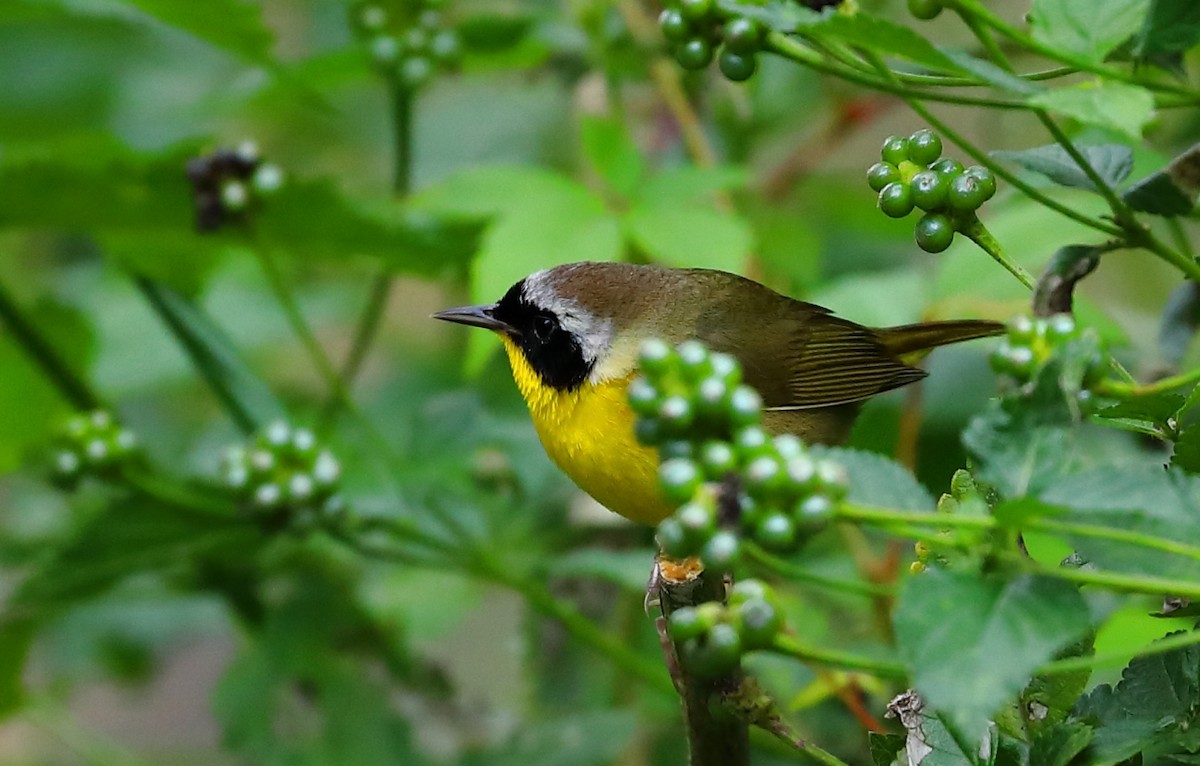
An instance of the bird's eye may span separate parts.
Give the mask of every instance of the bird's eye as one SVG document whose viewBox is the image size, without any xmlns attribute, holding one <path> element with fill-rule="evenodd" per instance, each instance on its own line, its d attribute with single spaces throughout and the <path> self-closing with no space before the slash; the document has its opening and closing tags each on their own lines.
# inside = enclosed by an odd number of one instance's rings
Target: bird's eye
<svg viewBox="0 0 1200 766">
<path fill-rule="evenodd" d="M 539 315 L 533 319 L 533 333 L 538 340 L 543 342 L 549 339 L 557 328 L 557 322 L 553 317 L 546 315 Z"/>
</svg>

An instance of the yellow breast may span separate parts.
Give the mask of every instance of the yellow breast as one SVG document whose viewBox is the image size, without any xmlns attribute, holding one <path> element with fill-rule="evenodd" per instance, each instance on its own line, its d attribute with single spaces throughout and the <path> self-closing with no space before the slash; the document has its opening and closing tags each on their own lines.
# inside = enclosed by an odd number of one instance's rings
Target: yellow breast
<svg viewBox="0 0 1200 766">
<path fill-rule="evenodd" d="M 640 445 L 633 436 L 634 416 L 626 401 L 626 388 L 630 378 L 616 379 L 596 384 L 586 381 L 577 391 L 565 392 L 545 386 L 512 341 L 502 336 L 515 381 L 528 405 L 536 431 L 548 455 L 580 488 L 610 510 L 638 523 L 655 524 L 673 511 L 660 497 L 657 480 L 658 457 L 655 450 Z"/>
</svg>

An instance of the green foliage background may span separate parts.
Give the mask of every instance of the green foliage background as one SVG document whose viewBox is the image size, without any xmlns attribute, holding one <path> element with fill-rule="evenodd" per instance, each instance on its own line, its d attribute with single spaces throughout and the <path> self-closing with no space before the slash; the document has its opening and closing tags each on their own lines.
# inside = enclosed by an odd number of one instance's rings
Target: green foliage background
<svg viewBox="0 0 1200 766">
<path fill-rule="evenodd" d="M 11 323 L 0 323 L 0 701 L 8 720 L 0 763 L 525 764 L 681 763 L 685 756 L 679 713 L 641 597 L 654 548 L 651 530 L 631 527 L 586 504 L 544 457 L 493 338 L 429 321 L 441 306 L 494 300 L 518 277 L 560 262 L 618 258 L 740 271 L 868 325 L 955 317 L 1007 318 L 1029 310 L 1029 292 L 963 237 L 938 257 L 915 248 L 910 223 L 881 217 L 862 176 L 884 136 L 925 127 L 900 101 L 770 55 L 748 85 L 731 84 L 713 71 L 682 75 L 661 48 L 649 3 L 456 0 L 442 11 L 464 40 L 462 68 L 408 95 L 376 67 L 353 21 L 360 7 L 335 0 L 9 0 L 0 6 L 0 294 L 66 365 L 56 378 Z M 1105 663 L 1087 684 L 1119 680 L 1121 666 L 1151 639 L 1191 626 L 1192 618 L 1158 619 L 1159 597 L 1057 589 L 1061 582 L 987 581 L 954 570 L 907 578 L 908 544 L 853 526 L 821 536 L 793 560 L 802 575 L 782 591 L 791 629 L 806 644 L 899 655 L 923 693 L 963 694 L 962 679 L 979 677 L 986 693 L 960 700 L 956 725 L 977 726 L 1086 624 Z M 890 394 L 867 406 L 850 446 L 911 459 L 920 483 L 859 481 L 858 502 L 927 511 L 966 459 L 960 435 L 997 389 L 984 342 L 937 352 L 920 392 Z M 1036 503 L 1090 504 L 1102 525 L 1140 485 L 1159 488 L 1162 440 L 1075 423 L 1045 433 L 1024 422 L 1003 445 L 975 449 L 993 459 L 985 479 L 1012 501 L 1005 527 L 1039 515 Z M 360 524 L 349 532 L 270 528 L 247 519 L 216 483 L 222 448 L 279 415 L 318 428 L 344 466 L 343 492 Z M 1141 380 L 1194 366 L 1188 327 L 1161 346 L 1156 329 L 1180 273 L 1145 251 L 1113 251 L 1077 293 L 1076 312 Z M 1108 178 L 1148 178 L 1200 135 L 1200 111 L 1107 83 L 1100 95 L 1076 84 L 1022 97 L 1061 116 L 1079 143 L 1129 145 L 1132 164 Z M 853 764 L 872 760 L 861 712 L 878 718 L 902 682 L 766 655 L 748 660 L 800 733 Z M 189 158 L 251 138 L 286 175 L 285 185 L 237 224 L 198 234 L 184 165 Z M 138 436 L 148 462 L 119 481 L 88 481 L 69 494 L 48 483 L 55 433 L 93 395 Z M 1059 247 L 1100 241 L 1097 234 L 1002 185 L 980 216 L 1015 261 L 1037 274 Z M 937 49 L 886 28 L 829 32 L 910 66 L 943 67 L 947 50 L 976 49 L 972 33 L 948 14 L 919 28 L 900 2 L 861 0 L 864 15 L 917 28 Z M 1099 34 L 1169 3 L 1097 2 L 1112 17 L 1090 28 L 1066 17 L 1078 3 L 1042 1 L 1034 38 L 1098 63 L 1119 44 Z M 1051 141 L 1030 111 L 931 105 L 976 146 L 1019 152 Z M 1041 168 L 1023 154 L 1021 179 L 1090 217 L 1108 210 L 1077 173 Z M 1195 82 L 1198 20 L 1185 9 L 1166 34 L 1142 34 L 1141 61 L 1160 55 Z M 1195 478 L 1188 480 L 1140 530 L 1168 537 L 1195 532 Z M 1110 468 L 1046 470 L 1040 498 L 1005 483 L 1020 460 L 1052 454 Z M 894 628 L 879 601 L 810 581 L 859 582 L 870 575 L 903 582 Z M 1194 568 L 1100 548 L 1094 559 L 1128 572 L 1196 579 Z M 1153 729 L 1124 690 L 1087 698 L 1095 717 Z M 925 643 L 938 629 L 920 594 L 960 597 L 965 607 L 945 643 Z M 1126 427 L 1161 436 L 1166 417 L 1187 412 L 1183 399 L 1128 413 Z M 1028 533 L 1033 558 L 1050 566 L 1081 544 L 1066 534 Z M 1142 735 L 1103 743 L 1114 764 L 1140 747 Z M 386 296 L 372 343 L 359 343 L 375 300 Z M 367 350 L 353 381 L 336 376 L 356 347 Z M 794 23 L 785 2 L 762 10 L 778 29 Z M 1016 25 L 1026 3 L 984 3 Z M 796 758 L 760 743 L 756 764 Z M 1182 253 L 1196 237 L 1186 221 L 1172 228 Z M 1024 625 L 1030 642 L 988 638 Z M 1183 702 L 1196 709 L 1195 656 Z M 1050 433 L 1045 453 L 1020 450 Z"/>
</svg>

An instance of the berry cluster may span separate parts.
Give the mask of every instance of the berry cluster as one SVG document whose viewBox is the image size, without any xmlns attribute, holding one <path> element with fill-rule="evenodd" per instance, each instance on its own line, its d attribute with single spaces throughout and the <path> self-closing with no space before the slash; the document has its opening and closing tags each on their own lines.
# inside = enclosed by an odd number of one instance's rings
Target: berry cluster
<svg viewBox="0 0 1200 766">
<path fill-rule="evenodd" d="M 1082 337 L 1083 333 L 1071 314 L 1061 313 L 1046 317 L 1018 316 L 1009 322 L 1006 337 L 992 353 L 991 358 L 993 369 L 1000 373 L 1006 374 L 1023 384 L 1031 381 L 1042 367 L 1069 343 Z M 1085 381 L 1097 380 L 1103 370 L 1105 361 L 1102 353 L 1097 352 L 1090 355 L 1086 362 Z"/>
<path fill-rule="evenodd" d="M 76 415 L 67 420 L 57 436 L 53 464 L 54 480 L 63 487 L 74 487 L 86 474 L 103 475 L 112 473 L 136 448 L 136 438 L 132 432 L 119 426 L 109 412 L 102 410 L 96 410 Z"/>
<path fill-rule="evenodd" d="M 766 28 L 757 20 L 743 16 L 723 17 L 715 0 L 679 0 L 676 4 L 663 10 L 659 18 L 659 24 L 664 38 L 672 44 L 675 58 L 684 69 L 699 70 L 708 66 L 714 58 L 715 48 L 719 44 L 718 68 L 731 81 L 744 81 L 751 77 L 757 69 L 757 54 L 761 49 L 766 36 Z"/>
<path fill-rule="evenodd" d="M 733 585 L 728 605 L 708 601 L 693 607 L 683 607 L 670 614 L 667 632 L 679 648 L 680 660 L 693 673 L 702 678 L 716 678 L 731 672 L 737 667 L 744 652 L 769 648 L 783 627 L 783 620 L 774 595 L 767 585 L 757 580 L 744 580 Z"/>
<path fill-rule="evenodd" d="M 985 534 L 982 530 L 969 531 L 959 530 L 959 539 L 955 545 L 955 534 L 947 529 L 936 534 L 936 538 L 914 543 L 915 560 L 909 566 L 911 574 L 921 574 L 932 564 L 944 568 L 963 566 L 973 566 L 981 562 L 975 561 L 986 548 L 981 540 L 971 541 L 961 540 L 962 535 Z M 958 513 L 986 515 L 990 512 L 972 475 L 964 469 L 958 469 L 952 477 L 949 492 L 940 496 L 936 508 L 939 513 L 954 514 Z"/>
<path fill-rule="evenodd" d="M 916 225 L 914 232 L 918 246 L 930 253 L 942 252 L 949 247 L 957 230 L 961 230 L 974 219 L 976 210 L 996 193 L 996 182 L 990 170 L 981 166 L 965 167 L 955 159 L 941 158 L 942 142 L 936 133 L 924 128 L 907 137 L 891 136 L 885 140 L 881 150 L 881 162 L 874 164 L 867 172 L 868 185 L 878 193 L 878 206 L 883 213 L 894 218 L 903 218 L 917 208 L 925 212 Z"/>
<path fill-rule="evenodd" d="M 700 342 L 686 341 L 674 349 L 659 340 L 644 345 L 640 358 L 643 375 L 632 382 L 628 390 L 631 407 L 639 417 L 635 430 L 641 443 L 658 447 L 663 461 L 658 472 L 663 496 L 679 509 L 658 526 L 658 539 L 664 553 L 677 559 L 698 554 L 708 567 L 727 571 L 738 558 L 740 543 L 735 530 L 718 528 L 736 517 L 742 531 L 773 550 L 790 551 L 826 524 L 847 492 L 847 476 L 839 464 L 814 458 L 797 437 L 788 434 L 772 437 L 762 426 L 762 400 L 752 388 L 741 384 L 741 368 L 730 355 L 709 352 Z M 722 494 L 735 487 L 737 513 L 726 513 Z"/>
<path fill-rule="evenodd" d="M 227 221 L 241 216 L 260 198 L 271 195 L 282 186 L 284 179 L 281 169 L 276 165 L 262 161 L 257 145 L 251 141 L 246 141 L 233 149 L 224 148 L 207 155 L 191 159 L 186 165 L 186 174 L 193 188 L 197 230 L 203 232 L 214 231 Z"/>
<path fill-rule="evenodd" d="M 462 53 L 462 45 L 459 35 L 453 28 L 446 26 L 438 9 L 443 4 L 438 0 L 421 0 L 417 3 L 383 2 L 369 2 L 358 5 L 352 12 L 353 22 L 360 35 L 365 39 L 373 62 L 381 70 L 396 77 L 403 86 L 414 91 L 429 82 L 438 70 L 453 70 L 459 65 Z"/>
<path fill-rule="evenodd" d="M 289 516 L 308 515 L 333 515 L 342 509 L 342 500 L 338 494 L 341 465 L 331 452 L 319 445 L 313 433 L 307 429 L 291 427 L 283 421 L 276 421 L 265 427 L 248 446 L 234 446 L 225 453 L 222 469 L 224 482 L 236 492 L 247 509 L 257 514 L 270 517 L 286 512 Z"/>
</svg>

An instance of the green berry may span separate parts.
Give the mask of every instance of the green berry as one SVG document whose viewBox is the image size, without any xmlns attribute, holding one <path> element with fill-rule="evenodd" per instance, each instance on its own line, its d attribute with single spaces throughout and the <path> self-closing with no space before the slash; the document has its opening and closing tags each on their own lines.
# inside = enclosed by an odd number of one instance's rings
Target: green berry
<svg viewBox="0 0 1200 766">
<path fill-rule="evenodd" d="M 679 5 L 680 12 L 684 18 L 692 22 L 699 22 L 707 20 L 713 15 L 715 8 L 714 0 L 680 0 Z"/>
<path fill-rule="evenodd" d="M 747 17 L 736 17 L 725 24 L 723 34 L 725 44 L 729 51 L 739 54 L 749 55 L 758 51 L 761 46 L 763 38 L 763 26 L 755 20 Z"/>
<path fill-rule="evenodd" d="M 734 357 L 728 354 L 718 352 L 710 354 L 710 362 L 712 369 L 712 375 L 724 381 L 728 387 L 733 388 L 741 383 L 742 377 L 740 365 Z"/>
<path fill-rule="evenodd" d="M 995 195 L 997 188 L 995 177 L 989 169 L 978 165 L 974 165 L 964 170 L 964 174 L 974 177 L 979 183 L 983 190 L 985 195 L 984 200 L 990 199 Z"/>
<path fill-rule="evenodd" d="M 780 462 L 776 456 L 764 454 L 753 459 L 747 466 L 744 472 L 744 479 L 747 490 L 752 494 L 759 497 L 768 497 L 780 491 L 784 484 L 786 475 Z"/>
<path fill-rule="evenodd" d="M 664 460 L 675 458 L 682 458 L 691 459 L 694 455 L 694 447 L 691 441 L 684 439 L 677 439 L 668 441 L 659 446 L 659 450 L 660 458 Z"/>
<path fill-rule="evenodd" d="M 805 455 L 806 451 L 804 443 L 796 436 L 792 434 L 781 434 L 773 438 L 773 444 L 779 456 L 782 460 L 787 461 L 793 458 Z"/>
<path fill-rule="evenodd" d="M 878 200 L 878 207 L 886 215 L 893 218 L 903 218 L 913 211 L 914 205 L 913 197 L 910 186 L 900 182 L 893 182 L 884 187 L 879 193 Z"/>
<path fill-rule="evenodd" d="M 692 639 L 698 638 L 708 632 L 716 623 L 712 612 L 689 606 L 685 606 L 677 609 L 669 615 L 667 625 L 668 635 L 676 642 L 682 642 Z"/>
<path fill-rule="evenodd" d="M 795 511 L 795 518 L 798 525 L 808 532 L 816 532 L 830 522 L 834 516 L 835 504 L 830 498 L 822 494 L 813 494 L 798 504 Z"/>
<path fill-rule="evenodd" d="M 930 165 L 929 169 L 939 174 L 944 176 L 948 179 L 952 179 L 964 172 L 964 168 L 961 162 L 950 158 L 943 158 Z"/>
<path fill-rule="evenodd" d="M 878 192 L 888 185 L 901 180 L 901 175 L 899 169 L 894 165 L 884 162 L 880 162 L 871 166 L 867 172 L 867 178 L 868 184 L 872 190 Z"/>
<path fill-rule="evenodd" d="M 729 404 L 729 390 L 725 381 L 721 378 L 714 376 L 704 379 L 696 388 L 695 398 L 696 404 L 696 412 L 699 418 L 710 423 L 719 422 L 727 415 Z"/>
<path fill-rule="evenodd" d="M 639 416 L 652 416 L 656 414 L 662 402 L 656 387 L 643 377 L 639 376 L 632 381 L 627 390 L 627 396 L 631 409 Z"/>
<path fill-rule="evenodd" d="M 931 253 L 938 253 L 947 249 L 953 241 L 955 230 L 952 222 L 946 215 L 938 213 L 927 213 L 917 223 L 914 231 L 916 243 L 924 250 Z"/>
<path fill-rule="evenodd" d="M 756 58 L 753 53 L 741 54 L 726 49 L 721 52 L 718 61 L 718 66 L 723 75 L 728 79 L 735 82 L 741 82 L 747 80 L 755 73 L 757 66 Z"/>
<path fill-rule="evenodd" d="M 908 10 L 913 17 L 919 20 L 931 20 L 937 17 L 943 11 L 943 6 L 940 0 L 908 0 L 907 3 Z"/>
<path fill-rule="evenodd" d="M 369 44 L 370 54 L 375 64 L 385 66 L 394 63 L 399 56 L 400 50 L 399 41 L 391 35 L 379 35 L 372 39 Z"/>
<path fill-rule="evenodd" d="M 358 18 L 359 22 L 363 29 L 370 31 L 377 31 L 383 27 L 387 21 L 387 14 L 385 10 L 377 6 L 365 6 L 360 12 Z"/>
<path fill-rule="evenodd" d="M 689 537 L 683 526 L 676 517 L 672 516 L 665 519 L 658 525 L 655 536 L 659 546 L 663 553 L 672 558 L 679 559 L 687 558 L 692 552 L 689 543 Z"/>
<path fill-rule="evenodd" d="M 695 411 L 691 402 L 682 395 L 671 395 L 662 400 L 658 410 L 659 420 L 668 431 L 674 433 L 682 433 L 691 425 L 695 417 Z"/>
<path fill-rule="evenodd" d="M 730 424 L 735 428 L 746 426 L 757 425 L 761 420 L 762 400 L 758 393 L 751 387 L 740 385 L 732 391 L 729 397 L 729 407 L 728 412 Z"/>
<path fill-rule="evenodd" d="M 429 47 L 430 37 L 427 31 L 420 27 L 411 27 L 404 32 L 402 40 L 402 49 L 410 56 L 416 56 L 425 54 Z"/>
<path fill-rule="evenodd" d="M 849 477 L 844 467 L 839 463 L 829 460 L 821 460 L 816 463 L 815 481 L 816 489 L 834 499 L 841 499 L 845 497 L 849 488 Z"/>
<path fill-rule="evenodd" d="M 924 211 L 935 211 L 941 208 L 946 201 L 949 185 L 944 177 L 933 171 L 927 170 L 914 175 L 910 183 L 911 194 L 914 205 Z"/>
<path fill-rule="evenodd" d="M 441 15 L 438 11 L 431 9 L 427 9 L 420 13 L 417 20 L 418 25 L 430 31 L 434 31 L 441 27 L 442 22 Z"/>
<path fill-rule="evenodd" d="M 458 34 L 452 30 L 443 30 L 436 33 L 430 41 L 429 46 L 429 52 L 435 61 L 445 67 L 455 67 L 460 62 L 462 55 L 462 46 Z"/>
<path fill-rule="evenodd" d="M 1033 341 L 1037 333 L 1037 326 L 1032 318 L 1027 315 L 1018 315 L 1009 322 L 1007 328 L 1007 337 L 1012 340 L 1018 343 L 1028 343 Z"/>
<path fill-rule="evenodd" d="M 683 530 L 687 541 L 689 552 L 695 551 L 698 547 L 703 545 L 716 533 L 716 521 L 714 509 L 698 502 L 687 502 L 679 507 L 674 516 L 679 522 Z"/>
<path fill-rule="evenodd" d="M 930 129 L 921 129 L 909 136 L 908 158 L 918 165 L 929 165 L 937 160 L 941 155 L 943 147 L 940 137 Z"/>
<path fill-rule="evenodd" d="M 737 457 L 732 446 L 727 442 L 719 440 L 712 440 L 702 444 L 699 451 L 699 460 L 708 479 L 714 481 L 718 481 L 728 474 L 737 470 Z"/>
<path fill-rule="evenodd" d="M 758 523 L 754 532 L 754 536 L 763 546 L 774 550 L 785 551 L 791 549 L 796 544 L 797 531 L 795 523 L 791 517 L 784 513 L 776 511 L 764 516 Z"/>
<path fill-rule="evenodd" d="M 682 458 L 673 458 L 662 462 L 659 471 L 659 483 L 664 496 L 671 502 L 677 505 L 690 500 L 703 483 L 703 478 L 699 469 L 694 461 Z"/>
<path fill-rule="evenodd" d="M 976 177 L 965 172 L 951 180 L 946 199 L 947 206 L 956 213 L 963 214 L 974 212 L 986 201 L 987 196 L 984 188 Z"/>
<path fill-rule="evenodd" d="M 693 33 L 689 23 L 678 9 L 668 8 L 663 10 L 659 17 L 659 27 L 665 39 L 674 43 L 684 43 Z"/>
<path fill-rule="evenodd" d="M 894 135 L 888 137 L 884 142 L 881 149 L 881 159 L 885 162 L 897 167 L 902 162 L 908 160 L 908 156 L 909 140 L 903 136 Z"/>
<path fill-rule="evenodd" d="M 747 650 L 769 648 L 782 627 L 782 619 L 777 609 L 765 599 L 748 600 L 738 608 L 736 615 L 737 625 L 743 644 Z"/>
<path fill-rule="evenodd" d="M 713 56 L 712 46 L 705 40 L 701 38 L 692 38 L 683 43 L 676 51 L 675 55 L 678 62 L 683 68 L 690 70 L 698 70 L 703 69 L 711 63 Z"/>
<path fill-rule="evenodd" d="M 434 74 L 434 69 L 431 60 L 424 56 L 411 56 L 403 59 L 399 68 L 399 76 L 402 83 L 409 89 L 415 89 L 427 84 Z"/>
<path fill-rule="evenodd" d="M 772 451 L 770 438 L 766 431 L 758 426 L 752 425 L 741 428 L 734 434 L 733 445 L 743 461 L 748 461 L 759 455 Z"/>
<path fill-rule="evenodd" d="M 679 369 L 684 379 L 690 382 L 699 381 L 711 375 L 712 369 L 707 348 L 700 341 L 689 340 L 677 345 L 676 352 L 679 359 Z"/>
<path fill-rule="evenodd" d="M 245 184 L 239 181 L 233 180 L 229 180 L 222 184 L 220 192 L 222 205 L 226 210 L 235 212 L 244 210 L 249 203 L 250 197 L 249 192 Z"/>
<path fill-rule="evenodd" d="M 742 653 L 742 644 L 740 635 L 733 625 L 726 623 L 716 623 L 702 639 L 694 645 L 685 644 L 683 659 L 688 668 L 702 678 L 713 679 L 729 673 L 736 668 Z"/>
<path fill-rule="evenodd" d="M 276 165 L 272 163 L 263 163 L 256 169 L 251 177 L 251 185 L 255 192 L 261 196 L 268 196 L 279 190 L 282 186 L 284 181 L 283 171 Z"/>
<path fill-rule="evenodd" d="M 817 462 L 808 455 L 798 455 L 788 459 L 785 464 L 785 474 L 792 489 L 799 492 L 807 492 L 812 490 L 816 484 Z"/>
<path fill-rule="evenodd" d="M 740 539 L 733 533 L 726 530 L 716 532 L 710 537 L 701 550 L 700 557 L 706 567 L 718 571 L 726 572 L 732 569 L 740 554 Z"/>
<path fill-rule="evenodd" d="M 1076 335 L 1076 324 L 1073 316 L 1068 313 L 1059 313 L 1045 319 L 1045 337 L 1056 345 Z"/>
<path fill-rule="evenodd" d="M 651 380 L 659 378 L 675 367 L 677 360 L 674 351 L 668 343 L 658 339 L 650 339 L 643 344 L 639 354 L 639 363 L 642 369 Z"/>
<path fill-rule="evenodd" d="M 752 601 L 764 601 L 773 599 L 773 594 L 769 586 L 761 580 L 755 579 L 736 580 L 730 593 L 729 600 L 730 605 L 737 606 Z"/>
</svg>

